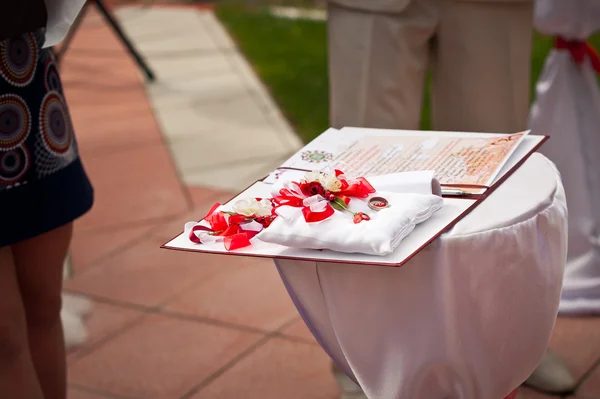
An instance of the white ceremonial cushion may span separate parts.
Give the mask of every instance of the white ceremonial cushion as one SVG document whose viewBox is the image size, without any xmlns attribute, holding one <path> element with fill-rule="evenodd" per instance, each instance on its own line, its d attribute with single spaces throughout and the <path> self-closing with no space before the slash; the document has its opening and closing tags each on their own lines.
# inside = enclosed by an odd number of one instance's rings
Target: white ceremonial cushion
<svg viewBox="0 0 600 399">
<path fill-rule="evenodd" d="M 302 214 L 302 209 L 286 206 L 278 208 L 277 212 L 279 216 L 271 225 L 255 237 L 261 241 L 295 248 L 312 249 L 327 249 L 347 253 L 361 253 L 371 255 L 385 255 L 394 251 L 403 239 L 411 233 L 417 224 L 424 222 L 443 206 L 443 201 L 441 197 L 429 194 L 414 194 L 382 193 L 378 192 L 373 196 L 382 196 L 389 201 L 390 206 L 377 212 L 370 209 L 367 204 L 367 200 L 352 198 L 349 207 L 352 212 L 362 212 L 370 216 L 371 220 L 355 224 L 352 213 L 345 211 L 335 211 L 334 215 L 325 221 L 314 223 L 307 223 Z"/>
</svg>

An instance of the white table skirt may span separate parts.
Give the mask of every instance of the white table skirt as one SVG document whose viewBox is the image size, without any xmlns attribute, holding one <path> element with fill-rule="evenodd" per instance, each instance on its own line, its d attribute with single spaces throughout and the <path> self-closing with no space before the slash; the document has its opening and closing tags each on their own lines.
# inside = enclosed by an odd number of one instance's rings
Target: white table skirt
<svg viewBox="0 0 600 399">
<path fill-rule="evenodd" d="M 534 154 L 512 177 L 468 216 L 401 268 L 290 261 L 278 261 L 277 265 L 284 283 L 302 317 L 320 344 L 347 374 L 357 381 L 370 399 L 436 399 L 448 398 L 473 399 L 501 399 L 522 383 L 536 367 L 547 346 L 557 313 L 567 248 L 567 212 L 564 191 L 555 166 L 542 155 Z"/>
</svg>

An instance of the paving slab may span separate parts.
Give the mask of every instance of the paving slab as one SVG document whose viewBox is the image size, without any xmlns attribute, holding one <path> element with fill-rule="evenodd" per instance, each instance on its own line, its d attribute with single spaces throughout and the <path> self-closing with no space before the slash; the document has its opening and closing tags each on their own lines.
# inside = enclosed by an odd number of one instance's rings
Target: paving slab
<svg viewBox="0 0 600 399">
<path fill-rule="evenodd" d="M 280 112 L 251 67 L 239 52 L 211 11 L 192 8 L 173 8 L 121 7 L 117 13 L 127 32 L 157 74 L 157 81 L 146 88 L 163 134 L 172 153 L 182 179 L 186 184 L 201 185 L 230 190 L 242 190 L 255 180 L 263 177 L 282 161 L 301 147 L 301 142 Z M 261 159 L 242 172 L 235 168 L 226 168 L 229 163 L 242 163 L 249 159 Z"/>
<path fill-rule="evenodd" d="M 193 169 L 187 173 L 187 183 L 193 185 L 203 185 L 208 187 L 223 188 L 235 192 L 239 192 L 240 188 L 245 188 L 258 179 L 265 177 L 267 173 L 280 165 L 289 156 L 285 155 L 274 159 L 249 159 L 233 164 L 222 164 L 210 169 L 201 168 L 197 171 Z"/>
<path fill-rule="evenodd" d="M 260 335 L 160 315 L 151 315 L 142 321 L 104 345 L 101 350 L 95 351 L 71 364 L 69 368 L 69 378 L 71 382 L 89 387 L 105 393 L 140 399 L 178 399 L 198 383 L 210 376 L 262 338 Z"/>
<path fill-rule="evenodd" d="M 270 260 L 252 258 L 231 260 L 217 257 L 213 258 L 203 257 L 205 261 L 215 264 L 221 265 L 222 272 L 207 277 L 190 288 L 184 291 L 161 307 L 165 312 L 200 317 L 232 324 L 241 325 L 268 332 L 274 332 L 296 318 L 298 314 L 282 283 L 276 268 Z"/>
<path fill-rule="evenodd" d="M 203 386 L 191 399 L 231 399 L 236 398 L 257 399 L 338 399 L 340 394 L 334 380 L 329 371 L 330 367 L 328 358 L 321 349 L 313 345 L 276 338 L 272 338 L 264 345 L 258 348 L 251 354 L 207 386 Z M 252 385 L 252 390 L 243 389 Z"/>
</svg>

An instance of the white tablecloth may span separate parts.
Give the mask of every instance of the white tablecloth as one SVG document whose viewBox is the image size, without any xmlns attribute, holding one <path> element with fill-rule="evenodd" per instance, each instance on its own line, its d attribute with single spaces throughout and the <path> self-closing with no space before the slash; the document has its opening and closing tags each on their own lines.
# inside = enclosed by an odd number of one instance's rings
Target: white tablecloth
<svg viewBox="0 0 600 399">
<path fill-rule="evenodd" d="M 288 291 L 301 315 L 320 344 L 347 374 L 357 381 L 370 399 L 501 399 L 522 383 L 536 367 L 547 346 L 557 313 L 567 248 L 567 212 L 564 191 L 554 165 L 541 155 L 535 154 L 510 179 L 451 230 L 430 245 L 406 265 L 399 268 L 289 261 L 278 261 L 277 266 Z"/>
</svg>

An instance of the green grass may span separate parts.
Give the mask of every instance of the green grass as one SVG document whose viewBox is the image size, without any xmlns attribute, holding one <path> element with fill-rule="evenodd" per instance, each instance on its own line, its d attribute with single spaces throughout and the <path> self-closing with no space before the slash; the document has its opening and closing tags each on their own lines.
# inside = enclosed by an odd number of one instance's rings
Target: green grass
<svg viewBox="0 0 600 399">
<path fill-rule="evenodd" d="M 259 76 L 269 89 L 276 102 L 304 140 L 308 142 L 325 130 L 328 126 L 327 32 L 325 22 L 279 19 L 272 16 L 262 7 L 253 7 L 225 4 L 216 7 L 217 17 L 222 21 Z M 552 39 L 535 34 L 532 55 L 532 95 L 534 91 L 533 86 L 539 75 L 546 57 L 552 46 Z M 422 129 L 429 129 L 429 89 L 426 89 L 422 120 Z M 592 44 L 600 49 L 600 35 L 592 38 Z"/>
</svg>

